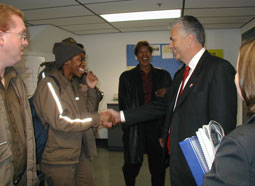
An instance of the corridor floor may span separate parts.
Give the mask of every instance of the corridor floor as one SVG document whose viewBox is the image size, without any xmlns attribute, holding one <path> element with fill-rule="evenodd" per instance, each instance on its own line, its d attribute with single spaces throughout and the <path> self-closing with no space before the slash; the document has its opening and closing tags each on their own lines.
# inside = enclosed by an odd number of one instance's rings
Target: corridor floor
<svg viewBox="0 0 255 186">
<path fill-rule="evenodd" d="M 125 186 L 124 179 L 122 172 L 123 158 L 123 152 L 117 151 L 110 151 L 106 148 L 101 147 L 96 150 L 98 150 L 98 154 L 96 158 L 94 159 L 93 164 L 94 173 L 96 186 Z M 148 167 L 147 157 L 145 154 L 144 159 L 144 161 L 142 167 L 136 180 L 136 186 L 151 186 L 150 179 L 150 175 Z M 166 173 L 165 186 L 170 186 L 169 169 L 168 167 Z"/>
</svg>

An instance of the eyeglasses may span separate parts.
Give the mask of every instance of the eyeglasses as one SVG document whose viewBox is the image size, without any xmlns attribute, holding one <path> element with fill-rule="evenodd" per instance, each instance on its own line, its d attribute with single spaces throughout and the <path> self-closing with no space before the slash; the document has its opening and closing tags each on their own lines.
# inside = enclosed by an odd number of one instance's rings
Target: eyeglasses
<svg viewBox="0 0 255 186">
<path fill-rule="evenodd" d="M 25 33 L 19 33 L 7 31 L 4 33 L 9 33 L 18 35 L 21 37 L 19 38 L 23 40 L 22 41 L 28 40 L 27 39 L 27 34 Z"/>
</svg>

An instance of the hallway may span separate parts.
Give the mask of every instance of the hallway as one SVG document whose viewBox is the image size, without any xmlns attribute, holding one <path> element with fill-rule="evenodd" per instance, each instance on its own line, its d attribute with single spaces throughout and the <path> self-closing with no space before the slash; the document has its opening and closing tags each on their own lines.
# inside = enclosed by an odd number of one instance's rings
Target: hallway
<svg viewBox="0 0 255 186">
<path fill-rule="evenodd" d="M 123 152 L 117 151 L 110 151 L 106 148 L 104 147 L 100 147 L 96 150 L 98 150 L 98 156 L 94 159 L 93 164 L 94 173 L 96 186 L 125 186 L 124 179 L 122 172 L 123 158 Z M 150 175 L 148 167 L 147 157 L 145 154 L 144 159 L 144 161 L 142 167 L 136 180 L 136 186 L 151 186 L 150 179 Z M 169 172 L 169 168 L 167 168 L 166 173 L 165 186 L 170 186 Z"/>
</svg>

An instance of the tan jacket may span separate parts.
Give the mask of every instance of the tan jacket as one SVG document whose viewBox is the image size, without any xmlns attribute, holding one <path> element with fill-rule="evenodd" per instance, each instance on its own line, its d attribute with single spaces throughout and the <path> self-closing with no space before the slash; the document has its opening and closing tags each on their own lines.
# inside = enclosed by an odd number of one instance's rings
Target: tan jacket
<svg viewBox="0 0 255 186">
<path fill-rule="evenodd" d="M 42 122 L 49 124 L 48 138 L 41 162 L 49 164 L 72 164 L 79 163 L 79 160 L 82 143 L 82 137 L 85 130 L 89 131 L 93 127 L 98 127 L 98 113 L 88 113 L 86 106 L 95 104 L 96 99 L 94 89 L 89 89 L 86 96 L 80 91 L 79 84 L 75 81 L 68 81 L 65 77 L 62 72 L 58 70 L 53 70 L 52 75 L 58 80 L 60 87 L 56 84 L 52 77 L 47 77 L 39 83 L 34 95 L 34 103 L 35 109 Z M 95 148 L 95 141 L 92 140 L 91 143 L 85 146 L 91 149 L 85 149 L 85 152 L 92 150 L 91 146 Z M 82 122 L 77 119 L 88 119 L 88 122 Z M 93 135 L 92 131 L 87 134 L 89 135 Z M 87 97 L 91 97 L 91 99 L 87 99 Z M 53 89 L 50 89 L 51 85 Z"/>
<path fill-rule="evenodd" d="M 9 86 L 13 86 L 15 90 L 16 94 L 20 101 L 18 103 L 14 102 L 11 103 L 13 108 L 18 107 L 22 104 L 23 116 L 23 121 L 19 121 L 21 125 L 25 124 L 27 152 L 26 178 L 27 186 L 31 186 L 38 185 L 38 180 L 36 172 L 36 164 L 35 143 L 32 119 L 30 108 L 27 97 L 26 96 L 26 92 L 24 83 L 21 79 L 17 74 L 13 67 L 8 68 L 8 73 L 13 73 L 13 77 L 10 82 Z M 11 143 L 11 137 L 9 129 L 9 124 L 7 115 L 6 110 L 2 96 L 0 96 L 0 184 L 3 185 L 9 186 L 13 185 L 13 175 L 12 154 L 10 143 Z M 14 105 L 17 104 L 17 106 Z"/>
</svg>

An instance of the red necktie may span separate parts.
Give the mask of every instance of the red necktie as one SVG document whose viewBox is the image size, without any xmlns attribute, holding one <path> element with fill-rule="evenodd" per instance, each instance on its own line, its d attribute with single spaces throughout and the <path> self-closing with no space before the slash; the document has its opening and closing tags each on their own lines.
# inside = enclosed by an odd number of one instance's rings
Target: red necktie
<svg viewBox="0 0 255 186">
<path fill-rule="evenodd" d="M 185 81 L 189 74 L 190 67 L 188 66 L 187 65 L 183 74 L 183 79 L 181 85 L 180 90 L 178 94 L 178 96 L 176 102 L 178 102 L 178 100 L 183 91 L 183 89 Z M 171 128 L 170 130 L 170 132 L 168 138 L 167 145 L 168 149 L 168 153 L 170 156 L 170 143 L 171 133 Z M 171 127 L 171 123 L 170 125 L 170 129 Z"/>
</svg>

